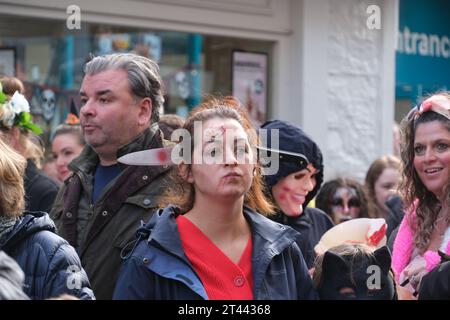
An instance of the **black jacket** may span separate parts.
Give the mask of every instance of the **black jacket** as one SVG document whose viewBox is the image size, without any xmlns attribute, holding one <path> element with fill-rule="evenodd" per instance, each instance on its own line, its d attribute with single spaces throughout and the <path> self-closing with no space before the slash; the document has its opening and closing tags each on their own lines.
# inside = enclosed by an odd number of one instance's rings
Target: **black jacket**
<svg viewBox="0 0 450 320">
<path fill-rule="evenodd" d="M 114 299 L 152 299 L 175 300 L 184 299 L 191 300 L 208 299 L 205 289 L 194 269 L 184 253 L 175 218 L 177 214 L 174 207 L 170 206 L 157 212 L 146 226 L 138 230 L 138 241 L 129 258 L 124 261 L 115 289 Z M 254 300 L 267 299 L 275 300 L 317 299 L 317 294 L 314 288 L 302 255 L 295 241 L 298 234 L 293 229 L 274 222 L 248 208 L 244 208 L 244 214 L 251 227 L 253 244 L 252 259 L 253 285 Z"/>
<path fill-rule="evenodd" d="M 278 146 L 273 149 L 285 152 L 298 153 L 305 156 L 308 160 L 318 171 L 315 175 L 316 183 L 315 187 L 307 195 L 303 205 L 304 211 L 299 217 L 289 217 L 285 215 L 280 211 L 273 219 L 276 221 L 290 226 L 302 234 L 297 241 L 306 261 L 308 268 L 312 267 L 315 257 L 313 249 L 320 239 L 323 234 L 334 225 L 332 221 L 322 210 L 307 208 L 308 203 L 315 197 L 319 190 L 323 181 L 324 172 L 323 157 L 319 146 L 300 128 L 290 122 L 278 120 L 275 120 L 264 123 L 261 128 L 269 131 L 277 129 L 279 138 Z M 284 158 L 280 157 L 278 170 L 275 174 L 264 176 L 267 187 L 267 195 L 275 205 L 276 203 L 272 195 L 272 188 L 281 180 L 293 173 L 304 169 L 304 166 L 299 162 L 288 161 Z M 272 146 L 271 134 L 268 134 L 266 146 L 269 150 Z"/>
<path fill-rule="evenodd" d="M 297 243 L 303 254 L 306 263 L 309 269 L 313 266 L 315 258 L 314 247 L 320 240 L 324 233 L 334 226 L 334 224 L 329 216 L 321 210 L 316 208 L 309 208 L 307 207 L 299 217 L 290 217 L 278 212 L 277 216 L 273 220 L 291 227 L 300 233 L 300 235 L 297 240 Z"/>
<path fill-rule="evenodd" d="M 26 212 L 16 223 L 13 229 L 8 236 L 5 242 L 0 248 L 13 258 L 19 265 L 22 269 L 25 275 L 24 288 L 25 293 L 32 299 L 46 299 L 52 297 L 56 297 L 62 294 L 67 294 L 75 296 L 82 299 L 94 299 L 94 295 L 90 287 L 89 281 L 78 256 L 73 247 L 68 244 L 64 239 L 55 234 L 55 225 L 46 212 Z"/>
<path fill-rule="evenodd" d="M 423 277 L 421 281 L 419 293 L 419 300 L 450 300 L 450 260 L 447 260 L 438 266 Z"/>
<path fill-rule="evenodd" d="M 24 182 L 26 206 L 26 211 L 43 211 L 49 213 L 52 207 L 59 189 L 58 184 L 49 177 L 41 170 L 38 169 L 32 160 L 28 160 L 24 178 Z"/>
<path fill-rule="evenodd" d="M 386 222 L 388 225 L 386 236 L 389 238 L 391 234 L 400 224 L 403 218 L 404 214 L 403 203 L 402 199 L 398 196 L 395 196 L 386 201 L 386 205 L 389 209 L 389 214 L 386 220 Z"/>
</svg>

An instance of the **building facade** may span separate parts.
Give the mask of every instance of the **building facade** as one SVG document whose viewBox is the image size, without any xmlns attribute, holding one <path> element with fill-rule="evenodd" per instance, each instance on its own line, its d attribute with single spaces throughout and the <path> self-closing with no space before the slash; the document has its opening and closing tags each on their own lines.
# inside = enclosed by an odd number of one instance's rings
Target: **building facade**
<svg viewBox="0 0 450 320">
<path fill-rule="evenodd" d="M 184 115 L 205 93 L 237 95 L 247 106 L 256 124 L 268 119 L 284 119 L 299 125 L 318 143 L 324 154 L 326 180 L 343 174 L 362 180 L 369 165 L 376 157 L 392 151 L 392 129 L 395 107 L 395 52 L 398 26 L 399 4 L 398 0 L 172 0 L 118 0 L 98 1 L 78 0 L 75 5 L 72 0 L 0 0 L 0 54 L 14 54 L 14 71 L 8 70 L 8 62 L 4 62 L 3 73 L 12 72 L 27 83 L 27 95 L 35 108 L 34 112 L 50 135 L 52 128 L 63 120 L 72 105 L 77 105 L 77 94 L 83 74 L 82 67 L 91 54 L 134 51 L 158 60 L 166 86 L 166 112 Z M 80 19 L 79 29 L 74 18 L 78 15 Z"/>
</svg>

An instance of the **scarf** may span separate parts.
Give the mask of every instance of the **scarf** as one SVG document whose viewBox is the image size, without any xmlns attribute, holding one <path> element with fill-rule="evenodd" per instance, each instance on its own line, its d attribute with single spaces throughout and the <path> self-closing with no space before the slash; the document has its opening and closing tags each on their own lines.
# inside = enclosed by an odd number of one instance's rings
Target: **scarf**
<svg viewBox="0 0 450 320">
<path fill-rule="evenodd" d="M 9 234 L 13 229 L 15 225 L 16 221 L 16 218 L 6 217 L 0 217 L 0 247 L 3 246 L 7 239 Z"/>
</svg>

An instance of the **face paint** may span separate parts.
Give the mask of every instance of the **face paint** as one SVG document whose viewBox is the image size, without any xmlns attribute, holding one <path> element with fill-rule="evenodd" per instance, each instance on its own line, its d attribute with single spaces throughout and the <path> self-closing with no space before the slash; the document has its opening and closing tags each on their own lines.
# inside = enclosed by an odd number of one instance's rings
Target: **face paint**
<svg viewBox="0 0 450 320">
<path fill-rule="evenodd" d="M 224 135 L 226 130 L 224 126 L 220 126 L 219 128 L 209 128 L 205 129 L 205 136 L 207 141 L 209 142 L 213 142 L 220 137 L 221 137 Z"/>
<path fill-rule="evenodd" d="M 272 194 L 276 204 L 286 216 L 297 217 L 303 213 L 303 204 L 305 203 L 308 193 L 314 189 L 316 185 L 316 180 L 315 176 L 318 171 L 310 162 L 306 168 L 292 173 L 278 181 L 272 188 Z"/>
<path fill-rule="evenodd" d="M 330 206 L 333 218 L 336 224 L 352 219 L 359 217 L 361 204 L 360 200 L 355 189 L 346 187 L 342 187 L 337 189 L 331 201 Z"/>
<path fill-rule="evenodd" d="M 320 299 L 331 300 L 395 300 L 397 297 L 393 278 L 389 272 L 391 261 L 391 257 L 387 247 L 384 246 L 374 252 L 372 256 L 368 254 L 348 255 L 343 255 L 330 251 L 326 252 L 322 262 L 322 268 L 321 279 L 318 291 Z"/>
</svg>

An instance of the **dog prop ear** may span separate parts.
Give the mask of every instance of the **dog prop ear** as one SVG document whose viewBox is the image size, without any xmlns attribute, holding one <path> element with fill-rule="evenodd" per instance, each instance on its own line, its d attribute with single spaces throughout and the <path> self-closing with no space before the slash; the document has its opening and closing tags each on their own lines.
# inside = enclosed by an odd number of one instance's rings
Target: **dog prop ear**
<svg viewBox="0 0 450 320">
<path fill-rule="evenodd" d="M 340 274 L 345 274 L 348 272 L 349 268 L 347 263 L 343 257 L 335 253 L 329 251 L 325 252 L 324 257 L 322 261 L 322 276 L 324 279 Z"/>
<path fill-rule="evenodd" d="M 389 272 L 391 264 L 391 255 L 389 250 L 387 246 L 384 246 L 374 251 L 374 256 L 378 264 L 381 268 L 383 272 L 385 274 Z"/>
</svg>

